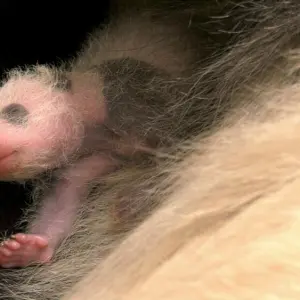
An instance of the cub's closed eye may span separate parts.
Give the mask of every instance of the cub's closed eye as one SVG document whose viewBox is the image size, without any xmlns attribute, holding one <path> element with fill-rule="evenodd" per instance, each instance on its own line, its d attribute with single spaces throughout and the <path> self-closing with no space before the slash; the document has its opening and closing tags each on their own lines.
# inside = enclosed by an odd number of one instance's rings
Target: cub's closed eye
<svg viewBox="0 0 300 300">
<path fill-rule="evenodd" d="M 13 103 L 3 108 L 0 114 L 1 118 L 6 120 L 12 124 L 21 125 L 22 125 L 25 123 L 26 123 L 29 113 L 25 107 L 23 105 L 15 103 Z"/>
</svg>

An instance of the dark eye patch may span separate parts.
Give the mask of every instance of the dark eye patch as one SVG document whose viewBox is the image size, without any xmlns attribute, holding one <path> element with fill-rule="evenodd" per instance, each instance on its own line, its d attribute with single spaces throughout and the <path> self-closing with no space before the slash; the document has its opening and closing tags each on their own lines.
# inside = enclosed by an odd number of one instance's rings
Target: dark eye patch
<svg viewBox="0 0 300 300">
<path fill-rule="evenodd" d="M 13 103 L 3 108 L 0 114 L 2 119 L 4 119 L 13 124 L 18 125 L 23 125 L 27 120 L 29 113 L 25 107 L 23 105 L 15 103 Z"/>
</svg>

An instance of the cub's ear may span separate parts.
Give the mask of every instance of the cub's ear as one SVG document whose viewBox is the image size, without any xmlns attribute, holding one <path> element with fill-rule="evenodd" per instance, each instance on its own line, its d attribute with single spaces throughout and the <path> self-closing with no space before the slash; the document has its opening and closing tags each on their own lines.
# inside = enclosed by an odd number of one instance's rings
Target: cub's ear
<svg viewBox="0 0 300 300">
<path fill-rule="evenodd" d="M 71 81 L 68 76 L 68 71 L 64 70 L 59 70 L 55 68 L 49 66 L 43 65 L 38 65 L 35 70 L 38 75 L 42 78 L 43 78 L 43 81 L 57 89 L 64 91 L 70 91 L 71 89 Z"/>
<path fill-rule="evenodd" d="M 106 61 L 98 66 L 93 67 L 98 73 L 100 75 L 103 82 L 103 88 L 102 92 L 107 102 L 108 108 L 114 110 L 118 110 L 119 112 L 117 116 L 123 115 L 129 117 L 134 115 L 137 119 L 139 115 L 134 113 L 141 113 L 141 115 L 145 115 L 145 110 L 149 107 L 154 106 L 156 107 L 158 103 L 163 104 L 163 99 L 159 99 L 163 94 L 160 88 L 162 81 L 168 79 L 169 75 L 162 70 L 156 68 L 149 63 L 128 57 L 124 58 Z M 130 113 L 126 110 L 130 108 Z"/>
<path fill-rule="evenodd" d="M 164 71 L 155 67 L 147 62 L 136 59 L 129 57 L 123 57 L 125 58 L 107 60 L 99 66 L 94 66 L 103 76 L 105 85 L 109 85 L 110 81 L 117 81 L 121 82 L 125 84 L 127 83 L 129 84 L 135 82 L 139 83 L 139 85 L 145 84 L 157 76 L 163 77 L 167 77 L 167 73 Z"/>
<path fill-rule="evenodd" d="M 146 134 L 153 135 L 152 131 L 156 126 L 156 122 L 158 122 L 159 116 L 166 114 L 166 108 L 168 103 L 170 103 L 170 95 L 165 91 L 167 82 L 169 76 L 166 72 L 155 67 L 150 63 L 127 57 L 125 58 L 110 60 L 106 61 L 100 65 L 92 68 L 98 75 L 103 84 L 102 93 L 105 99 L 108 115 L 105 125 L 116 133 L 130 135 L 132 134 L 140 140 L 147 139 Z"/>
<path fill-rule="evenodd" d="M 54 88 L 64 91 L 71 91 L 72 87 L 72 82 L 70 78 L 68 78 L 68 74 L 67 72 L 59 71 L 61 72 L 57 72 L 56 77 Z"/>
</svg>

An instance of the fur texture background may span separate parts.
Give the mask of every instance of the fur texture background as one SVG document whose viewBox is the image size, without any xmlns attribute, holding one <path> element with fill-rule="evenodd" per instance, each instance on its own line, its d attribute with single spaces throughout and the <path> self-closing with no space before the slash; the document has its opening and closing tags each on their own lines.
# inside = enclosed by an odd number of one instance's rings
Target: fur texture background
<svg viewBox="0 0 300 300">
<path fill-rule="evenodd" d="M 81 283 L 71 296 L 64 298 L 74 300 L 86 298 L 91 299 L 253 299 L 300 299 L 299 280 L 299 258 L 300 248 L 298 238 L 300 227 L 299 213 L 300 209 L 299 193 L 300 185 L 300 106 L 299 102 L 300 86 L 296 84 L 288 85 L 265 96 L 268 103 L 263 109 L 269 117 L 238 121 L 228 128 L 222 129 L 205 141 L 205 151 L 202 143 L 195 142 L 191 147 L 193 151 L 175 173 L 180 178 L 179 184 L 172 195 L 168 197 L 167 204 L 146 221 L 88 277 Z"/>
<path fill-rule="evenodd" d="M 299 277 L 300 245 L 298 241 L 300 203 L 298 199 L 300 179 L 300 92 L 299 77 L 300 48 L 298 37 L 300 30 L 300 4 L 296 1 L 274 1 L 245 2 L 239 5 L 243 12 L 238 16 L 248 29 L 239 34 L 227 52 L 207 68 L 199 70 L 192 79 L 194 86 L 186 96 L 196 102 L 204 97 L 221 108 L 230 107 L 224 121 L 216 114 L 219 126 L 207 136 L 198 136 L 188 144 L 179 145 L 178 154 L 179 162 L 163 168 L 170 176 L 160 186 L 150 189 L 164 204 L 131 233 L 120 245 L 114 243 L 116 237 L 105 232 L 100 239 L 105 253 L 105 243 L 116 247 L 107 257 L 98 263 L 98 255 L 90 241 L 99 239 L 98 229 L 102 227 L 91 205 L 89 213 L 91 217 L 82 223 L 77 224 L 74 242 L 70 241 L 59 259 L 53 267 L 39 274 L 35 272 L 23 285 L 24 299 L 38 299 L 31 291 L 42 294 L 40 288 L 47 292 L 45 300 L 54 289 L 52 282 L 61 282 L 56 289 L 70 283 L 63 280 L 67 263 L 75 270 L 70 281 L 80 280 L 81 272 L 85 272 L 95 265 L 99 265 L 65 296 L 64 300 L 91 299 L 132 299 L 188 299 L 217 299 L 228 300 L 235 299 L 292 300 L 300 298 Z M 105 200 L 117 198 L 118 191 L 145 176 L 141 189 L 148 195 L 147 183 L 161 171 L 128 170 L 118 174 L 122 179 L 122 185 L 117 184 L 100 196 L 105 205 Z M 96 239 L 92 236 L 85 237 L 86 228 L 93 228 L 97 235 Z M 81 252 L 87 254 L 84 258 L 75 254 L 76 245 L 81 245 Z M 112 181 L 119 182 L 118 178 L 107 178 Z M 147 197 L 141 193 L 136 199 Z M 22 270 L 18 270 L 17 276 L 22 276 Z"/>
<path fill-rule="evenodd" d="M 219 129 L 209 137 L 200 137 L 183 149 L 185 160 L 169 169 L 170 179 L 175 181 L 164 205 L 139 227 L 106 259 L 65 298 L 75 300 L 85 297 L 92 299 L 216 299 L 229 300 L 233 299 L 294 300 L 300 297 L 299 279 L 300 271 L 299 267 L 300 251 L 298 237 L 300 226 L 300 203 L 299 199 L 300 179 L 300 146 L 299 133 L 300 127 L 299 42 L 299 4 L 295 1 L 254 1 L 241 3 L 242 10 L 258 20 L 258 25 L 240 35 L 237 43 L 207 71 L 197 74 L 195 86 L 199 86 L 207 78 L 216 78 L 215 88 L 211 95 L 219 100 L 220 108 L 233 103 L 237 105 L 220 124 Z M 199 88 L 197 96 L 203 94 Z"/>
</svg>

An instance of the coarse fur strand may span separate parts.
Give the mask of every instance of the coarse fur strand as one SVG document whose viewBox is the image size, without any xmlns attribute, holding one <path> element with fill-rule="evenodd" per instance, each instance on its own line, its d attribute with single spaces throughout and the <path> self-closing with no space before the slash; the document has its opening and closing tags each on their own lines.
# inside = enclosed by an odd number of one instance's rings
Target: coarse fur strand
<svg viewBox="0 0 300 300">
<path fill-rule="evenodd" d="M 166 204 L 145 221 L 64 299 L 75 300 L 85 297 L 91 299 L 215 299 L 281 299 L 299 299 L 299 244 L 298 240 L 300 207 L 298 199 L 300 178 L 299 167 L 299 139 L 300 101 L 299 69 L 300 53 L 298 41 L 300 5 L 296 1 L 260 1 L 243 3 L 246 12 L 263 20 L 246 37 L 242 34 L 241 39 L 224 57 L 211 66 L 207 73 L 197 73 L 196 90 L 207 74 L 212 74 L 218 84 L 212 95 L 220 95 L 220 107 L 229 97 L 237 106 L 220 125 L 219 131 L 206 138 L 196 139 L 186 151 L 191 153 L 183 161 L 170 168 L 171 177 L 177 182 L 171 186 L 171 194 L 165 198 Z M 220 70 L 228 71 L 224 77 L 217 75 Z M 198 96 L 203 92 L 198 90 Z"/>
<path fill-rule="evenodd" d="M 270 118 L 237 121 L 231 126 L 224 128 L 204 141 L 196 142 L 190 146 L 192 153 L 173 170 L 175 176 L 179 179 L 179 183 L 165 204 L 140 226 L 107 258 L 64 299 L 75 300 L 85 297 L 92 299 L 190 299 L 237 299 L 299 299 L 299 243 L 298 239 L 300 206 L 298 197 L 300 180 L 299 155 L 300 146 L 299 141 L 300 111 L 299 100 L 300 88 L 297 84 L 284 87 L 275 93 L 275 100 L 268 96 L 265 100 L 272 102 L 276 108 L 276 115 Z M 262 108 L 267 115 L 273 109 L 267 106 Z"/>
<path fill-rule="evenodd" d="M 111 69 L 115 72 L 114 76 L 121 82 L 120 90 L 114 85 L 116 97 L 123 93 L 124 69 L 127 73 L 125 79 L 130 78 L 137 94 L 144 98 L 146 104 L 160 94 L 162 98 L 159 106 L 154 108 L 150 104 L 149 121 L 139 124 L 140 139 L 155 127 L 155 135 L 173 143 L 178 140 L 186 139 L 189 133 L 194 131 L 197 126 L 201 132 L 203 121 L 189 114 L 192 110 L 179 101 L 187 102 L 183 95 L 190 83 L 182 77 L 192 72 L 198 62 L 196 47 L 188 50 L 189 44 L 183 40 L 194 42 L 192 38 L 188 38 L 188 29 L 185 25 L 181 27 L 184 34 L 176 34 L 179 19 L 169 27 L 169 19 L 164 23 L 157 24 L 144 15 L 123 18 L 93 36 L 76 59 L 58 69 L 54 67 L 38 66 L 24 70 L 14 70 L 9 73 L 1 88 L 2 106 L 21 100 L 28 104 L 31 112 L 29 125 L 19 128 L 18 136 L 30 136 L 31 132 L 26 132 L 26 127 L 45 131 L 39 132 L 39 141 L 44 147 L 27 161 L 23 160 L 22 168 L 8 178 L 18 180 L 33 179 L 36 186 L 32 203 L 20 223 L 32 223 L 40 204 L 40 198 L 50 193 L 55 181 L 60 179 L 60 168 L 66 169 L 75 166 L 78 158 L 83 154 L 80 142 L 88 136 L 94 153 L 100 149 L 94 149 L 93 141 L 99 143 L 96 136 L 91 137 L 86 131 L 88 122 L 93 127 L 94 118 L 102 118 L 93 114 L 103 102 L 101 96 L 106 93 L 105 76 L 111 76 Z M 1 269 L 0 299 L 58 299 L 113 249 L 133 227 L 145 218 L 159 205 L 163 190 L 158 195 L 159 183 L 165 175 L 164 164 L 173 160 L 172 149 L 165 151 L 163 142 L 154 153 L 148 153 L 137 162 L 121 162 L 118 171 L 107 176 L 95 177 L 86 184 L 82 182 L 81 187 L 86 191 L 76 215 L 71 231 L 58 247 L 50 264 L 26 267 L 21 269 Z M 141 64 L 140 60 L 151 66 L 149 73 L 150 79 L 140 82 L 133 77 Z M 72 90 L 73 95 L 88 95 L 79 104 L 66 101 L 63 92 Z M 57 131 L 61 137 L 58 150 L 53 152 L 52 141 L 57 138 Z M 30 137 L 23 147 L 29 151 L 36 148 Z M 33 108 L 31 100 L 47 99 Z M 118 65 L 109 65 L 110 60 L 117 60 L 122 65 L 118 71 Z M 140 112 L 148 107 L 138 106 L 134 109 Z M 134 124 L 123 130 L 130 134 Z M 99 99 L 94 110 L 90 110 L 95 104 L 91 99 Z M 26 99 L 20 96 L 32 91 Z M 122 107 L 122 101 L 118 110 L 126 109 L 126 104 Z M 49 122 L 45 122 L 41 115 L 47 116 Z M 141 39 L 147 45 L 140 46 Z M 52 158 L 60 158 L 53 164 Z M 122 126 L 123 118 L 117 120 Z M 128 57 L 136 60 L 133 64 Z M 51 165 L 47 164 L 50 156 Z M 186 122 L 188 116 L 192 119 Z M 74 126 L 64 126 L 70 123 Z"/>
<path fill-rule="evenodd" d="M 207 139 L 200 137 L 188 150 L 191 154 L 183 153 L 185 160 L 168 167 L 161 165 L 144 169 L 140 167 L 131 166 L 109 176 L 95 181 L 104 185 L 101 196 L 94 191 L 92 182 L 88 205 L 83 206 L 74 228 L 73 235 L 61 245 L 53 263 L 46 267 L 33 267 L 17 270 L 5 270 L 3 282 L 3 298 L 14 299 L 60 299 L 62 294 L 94 266 L 99 263 L 98 268 L 80 284 L 78 294 L 70 295 L 68 299 L 97 298 L 110 299 L 156 299 L 170 297 L 174 299 L 246 299 L 276 296 L 280 299 L 297 298 L 297 285 L 290 285 L 283 279 L 297 280 L 297 261 L 293 260 L 297 246 L 296 241 L 285 240 L 296 228 L 287 226 L 297 224 L 297 201 L 292 196 L 297 190 L 294 184 L 299 178 L 297 137 L 299 115 L 297 65 L 299 60 L 297 42 L 299 28 L 297 15 L 300 10 L 297 1 L 259 1 L 240 4 L 239 18 L 244 18 L 243 10 L 251 17 L 246 30 L 237 36 L 237 42 L 217 61 L 195 75 L 195 86 L 185 96 L 191 102 L 204 98 L 221 108 L 235 104 L 239 107 L 220 123 L 220 130 Z M 146 211 L 151 208 L 154 198 L 166 202 L 166 206 L 159 209 L 119 246 L 118 234 L 122 234 L 117 220 L 108 229 L 107 222 L 112 220 L 107 212 L 107 204 L 120 197 L 125 191 L 125 196 L 132 195 L 133 203 L 146 203 Z M 161 186 L 157 184 L 157 177 L 168 171 L 170 175 Z M 10 285 L 11 277 L 24 279 L 22 284 Z M 283 226 L 284 237 L 280 235 L 278 226 L 274 234 L 273 222 Z M 264 271 L 267 276 L 258 278 L 256 273 Z M 103 261 L 99 261 L 99 248 L 103 253 Z M 114 251 L 105 259 L 105 254 L 115 247 Z M 280 248 L 278 243 L 283 240 L 287 242 Z M 278 251 L 272 247 L 272 243 L 278 245 Z M 277 205 L 284 208 L 276 212 Z M 98 218 L 102 208 L 104 213 Z M 292 263 L 286 261 L 291 257 Z M 269 238 L 270 244 L 265 242 Z"/>
</svg>

